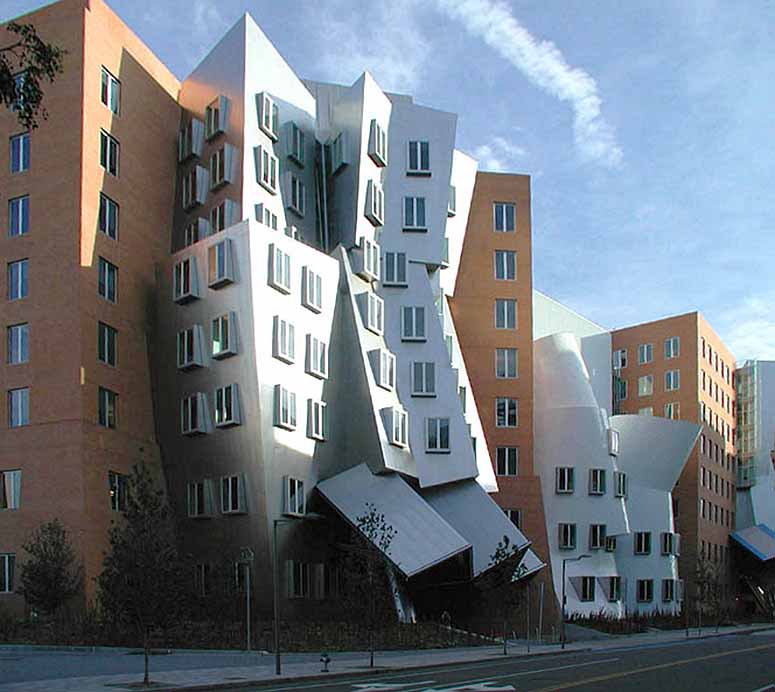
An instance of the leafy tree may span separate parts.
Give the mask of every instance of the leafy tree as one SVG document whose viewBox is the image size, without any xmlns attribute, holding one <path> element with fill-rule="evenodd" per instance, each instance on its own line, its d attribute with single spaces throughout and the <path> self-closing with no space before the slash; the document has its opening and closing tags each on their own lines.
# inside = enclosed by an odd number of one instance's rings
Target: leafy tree
<svg viewBox="0 0 775 692">
<path fill-rule="evenodd" d="M 720 625 L 722 609 L 724 603 L 723 594 L 723 587 L 725 582 L 726 572 L 721 562 L 712 560 L 706 557 L 700 557 L 697 562 L 696 571 L 696 585 L 699 611 L 708 610 L 714 615 L 716 622 L 716 630 L 718 631 Z"/>
<path fill-rule="evenodd" d="M 30 606 L 50 616 L 55 615 L 64 604 L 81 591 L 83 580 L 83 571 L 68 537 L 67 531 L 57 518 L 38 527 L 22 547 L 30 556 L 21 567 L 19 592 L 23 595 Z"/>
<path fill-rule="evenodd" d="M 164 495 L 144 462 L 133 468 L 127 487 L 126 509 L 123 522 L 112 525 L 109 531 L 110 552 L 106 555 L 102 572 L 98 578 L 98 599 L 103 614 L 112 621 L 135 626 L 142 638 L 144 651 L 144 684 L 149 684 L 150 633 L 157 628 L 165 628 L 182 613 L 190 594 L 187 563 L 180 557 L 177 547 L 174 515 Z"/>
<path fill-rule="evenodd" d="M 392 595 L 386 570 L 390 568 L 385 556 L 390 556 L 390 548 L 397 532 L 387 521 L 384 514 L 380 513 L 373 504 L 366 502 L 364 513 L 356 518 L 357 531 L 353 533 L 354 541 L 351 545 L 345 546 L 345 559 L 343 565 L 343 593 L 350 610 L 362 618 L 367 627 L 370 658 L 370 667 L 374 667 L 375 632 L 379 622 L 384 621 L 393 608 Z"/>
<path fill-rule="evenodd" d="M 5 26 L 5 30 L 13 35 L 12 42 L 5 46 L 0 46 L 0 97 L 7 108 L 16 110 L 18 122 L 26 129 L 35 129 L 38 125 L 38 118 L 47 119 L 47 113 L 42 104 L 44 94 L 42 84 L 44 80 L 53 83 L 57 75 L 63 72 L 63 59 L 66 51 L 41 39 L 33 25 L 10 22 Z M 20 75 L 24 76 L 20 79 L 16 79 Z"/>
</svg>

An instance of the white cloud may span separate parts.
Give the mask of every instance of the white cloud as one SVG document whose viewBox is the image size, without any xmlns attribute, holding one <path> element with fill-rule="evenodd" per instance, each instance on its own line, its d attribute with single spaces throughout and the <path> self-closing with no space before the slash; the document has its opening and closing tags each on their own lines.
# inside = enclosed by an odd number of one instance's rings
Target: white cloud
<svg viewBox="0 0 775 692">
<path fill-rule="evenodd" d="M 722 322 L 728 325 L 723 331 L 724 341 L 738 360 L 754 359 L 775 360 L 775 307 L 775 292 L 768 296 L 762 297 L 748 296 L 739 306 L 722 316 Z"/>
<path fill-rule="evenodd" d="M 562 101 L 570 103 L 574 113 L 574 140 L 578 151 L 585 160 L 598 163 L 608 167 L 616 167 L 622 162 L 623 152 L 617 143 L 614 131 L 601 115 L 602 103 L 595 80 L 583 69 L 569 66 L 561 52 L 552 42 L 535 39 L 512 14 L 508 6 L 496 0 L 436 0 L 436 4 L 444 13 L 463 24 L 469 33 L 480 38 L 527 77 L 534 84 Z"/>
<path fill-rule="evenodd" d="M 488 143 L 475 147 L 472 153 L 473 157 L 479 161 L 480 169 L 493 172 L 501 172 L 513 169 L 518 159 L 524 158 L 528 152 L 522 147 L 515 144 L 500 136 L 495 136 L 490 139 Z"/>
<path fill-rule="evenodd" d="M 384 90 L 404 93 L 411 92 L 418 86 L 423 68 L 430 51 L 430 41 L 418 28 L 420 22 L 416 16 L 417 3 L 413 0 L 395 0 L 389 3 L 368 3 L 352 5 L 343 2 L 327 3 L 318 7 L 313 23 L 320 35 L 326 38 L 326 47 L 321 53 L 319 65 L 323 79 L 349 84 L 356 80 L 365 70 L 369 71 Z"/>
</svg>

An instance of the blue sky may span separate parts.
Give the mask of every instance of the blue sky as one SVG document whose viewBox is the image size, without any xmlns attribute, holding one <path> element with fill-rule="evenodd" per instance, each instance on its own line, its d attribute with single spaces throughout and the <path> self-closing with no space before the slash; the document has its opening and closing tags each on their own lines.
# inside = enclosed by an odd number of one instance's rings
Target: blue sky
<svg viewBox="0 0 775 692">
<path fill-rule="evenodd" d="M 480 168 L 528 173 L 533 177 L 533 223 L 535 286 L 608 328 L 700 309 L 739 358 L 775 358 L 775 159 L 772 152 L 775 139 L 775 6 L 768 0 L 723 1 L 709 0 L 598 0 L 592 1 L 544 0 L 504 3 L 493 0 L 394 0 L 390 3 L 346 1 L 194 0 L 112 0 L 111 5 L 179 77 L 184 77 L 242 12 L 250 12 L 297 72 L 304 77 L 350 83 L 368 68 L 384 89 L 413 93 L 418 102 L 458 113 L 458 146 L 481 159 Z M 5 0 L 2 15 L 9 17 L 41 4 L 35 0 Z"/>
</svg>

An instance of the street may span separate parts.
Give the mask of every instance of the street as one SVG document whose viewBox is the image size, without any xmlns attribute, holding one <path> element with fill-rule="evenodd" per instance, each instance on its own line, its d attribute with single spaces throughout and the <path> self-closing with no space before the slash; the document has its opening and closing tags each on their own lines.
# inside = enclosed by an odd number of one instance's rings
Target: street
<svg viewBox="0 0 775 692">
<path fill-rule="evenodd" d="M 483 662 L 337 680 L 243 688 L 242 692 L 265 690 L 312 690 L 320 692 L 548 692 L 571 689 L 581 692 L 596 690 L 647 690 L 674 691 L 775 692 L 775 633 L 765 632 L 747 636 L 736 636 L 642 647 L 625 647 L 590 653 L 576 653 L 527 659 L 496 660 Z"/>
</svg>

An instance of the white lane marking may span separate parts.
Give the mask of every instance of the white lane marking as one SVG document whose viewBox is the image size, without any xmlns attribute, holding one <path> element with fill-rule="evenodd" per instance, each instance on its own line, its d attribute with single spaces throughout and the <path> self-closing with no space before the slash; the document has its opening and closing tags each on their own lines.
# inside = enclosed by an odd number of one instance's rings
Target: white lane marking
<svg viewBox="0 0 775 692">
<path fill-rule="evenodd" d="M 499 686 L 494 686 L 490 683 L 474 683 L 472 684 L 464 684 L 460 686 L 437 688 L 428 688 L 422 692 L 514 692 L 515 688 L 511 685 Z"/>
<path fill-rule="evenodd" d="M 765 686 L 752 691 L 753 692 L 769 692 L 773 690 L 775 690 L 775 684 L 769 684 Z"/>
<path fill-rule="evenodd" d="M 376 692 L 400 690 L 404 690 L 408 687 L 422 686 L 432 684 L 436 681 L 432 680 L 425 680 L 423 681 L 419 681 L 404 683 L 376 683 L 354 684 L 353 689 L 359 692 Z"/>
</svg>

